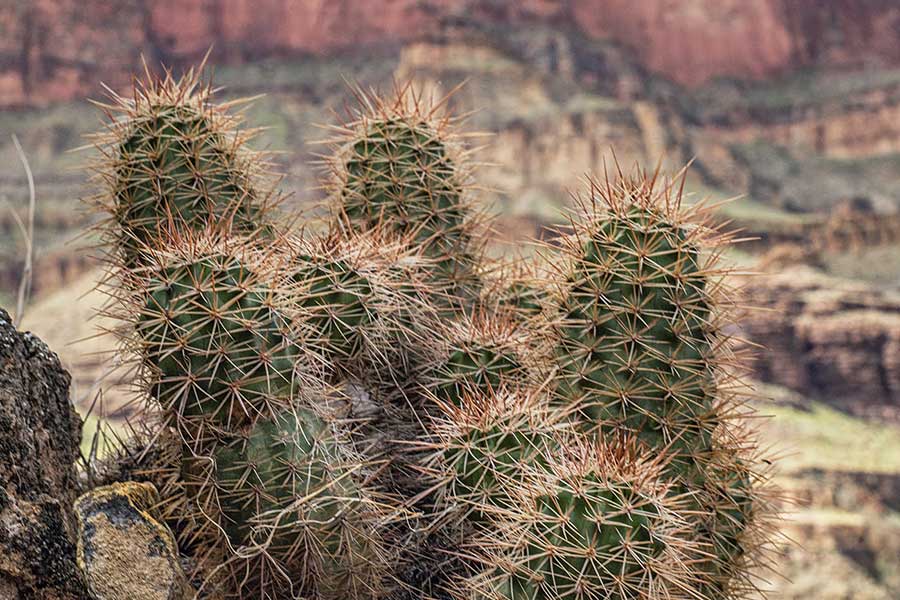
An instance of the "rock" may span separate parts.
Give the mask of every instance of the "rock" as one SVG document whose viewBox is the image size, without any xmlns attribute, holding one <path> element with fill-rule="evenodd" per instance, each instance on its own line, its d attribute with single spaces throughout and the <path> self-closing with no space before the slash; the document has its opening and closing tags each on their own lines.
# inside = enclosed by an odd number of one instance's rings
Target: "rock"
<svg viewBox="0 0 900 600">
<path fill-rule="evenodd" d="M 81 435 L 81 422 L 69 398 L 70 376 L 62 367 L 57 356 L 42 342 L 30 334 L 16 331 L 8 314 L 0 308 L 0 598 L 48 600 L 81 600 L 87 598 L 87 592 L 75 559 L 75 522 L 72 506 L 77 490 L 77 475 L 74 464 L 79 454 Z"/>
<path fill-rule="evenodd" d="M 78 563 L 85 575 L 91 595 L 96 600 L 180 600 L 187 593 L 186 581 L 172 532 L 150 513 L 160 501 L 156 488 L 150 483 L 126 482 L 97 488 L 79 497 L 75 505 L 78 522 Z"/>
<path fill-rule="evenodd" d="M 780 273 L 750 278 L 744 290 L 746 305 L 769 310 L 751 312 L 741 325 L 745 337 L 767 349 L 757 354 L 753 371 L 758 380 L 779 384 L 809 397 L 822 399 L 839 409 L 856 415 L 900 420 L 900 293 L 857 282 L 836 279 L 809 268 L 795 267 Z"/>
<path fill-rule="evenodd" d="M 99 92 L 98 78 L 113 86 L 126 84 L 142 52 L 153 63 L 161 59 L 173 67 L 182 67 L 199 59 L 211 47 L 217 62 L 239 62 L 249 57 L 278 57 L 382 46 L 442 36 L 456 28 L 464 34 L 490 25 L 521 30 L 545 23 L 592 38 L 612 40 L 634 55 L 644 67 L 684 85 L 699 85 L 715 77 L 745 79 L 779 75 L 806 67 L 845 68 L 869 64 L 891 66 L 900 64 L 900 45 L 895 43 L 900 11 L 896 3 L 883 0 L 867 2 L 832 0 L 643 0 L 571 0 L 567 2 L 544 0 L 395 0 L 375 3 L 370 0 L 337 0 L 299 3 L 286 0 L 137 0 L 119 4 L 101 0 L 46 0 L 39 2 L 5 2 L 0 9 L 0 106 L 34 106 Z"/>
</svg>

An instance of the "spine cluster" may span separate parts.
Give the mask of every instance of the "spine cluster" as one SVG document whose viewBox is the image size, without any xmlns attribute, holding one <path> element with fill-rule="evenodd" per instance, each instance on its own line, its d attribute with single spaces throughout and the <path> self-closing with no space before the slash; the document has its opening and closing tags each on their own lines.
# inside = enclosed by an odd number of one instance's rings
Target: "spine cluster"
<svg viewBox="0 0 900 600">
<path fill-rule="evenodd" d="M 119 318 L 122 355 L 137 365 L 137 391 L 151 435 L 142 477 L 155 482 L 200 597 L 237 598 L 511 600 L 738 600 L 752 596 L 772 538 L 773 501 L 741 399 L 740 364 L 727 333 L 727 290 L 716 258 L 730 238 L 711 227 L 701 210 L 684 208 L 675 183 L 640 174 L 593 182 L 570 231 L 544 250 L 544 266 L 486 258 L 484 219 L 474 207 L 468 156 L 450 118 L 405 87 L 386 100 L 364 93 L 359 113 L 335 131 L 326 179 L 332 211 L 326 232 L 298 235 L 275 213 L 278 199 L 265 156 L 248 149 L 249 132 L 190 73 L 181 79 L 149 77 L 130 98 L 114 98 L 108 130 L 98 138 L 99 205 L 109 218 L 98 226 L 109 258 L 110 313 Z"/>
</svg>

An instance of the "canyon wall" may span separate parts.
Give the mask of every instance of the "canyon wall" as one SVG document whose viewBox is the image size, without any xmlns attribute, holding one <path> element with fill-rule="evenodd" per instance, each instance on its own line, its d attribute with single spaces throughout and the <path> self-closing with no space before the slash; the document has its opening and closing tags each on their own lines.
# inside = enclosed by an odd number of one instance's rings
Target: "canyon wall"
<svg viewBox="0 0 900 600">
<path fill-rule="evenodd" d="M 613 41 L 629 50 L 642 65 L 681 84 L 695 86 L 716 77 L 761 78 L 808 66 L 845 68 L 900 64 L 900 45 L 895 42 L 900 19 L 900 5 L 890 0 L 647 0 L 637 3 L 630 0 L 389 0 L 131 0 L 116 2 L 100 0 L 6 0 L 0 7 L 0 107 L 27 106 L 71 99 L 98 92 L 97 80 L 124 86 L 142 54 L 153 64 L 162 61 L 177 67 L 197 61 L 210 47 L 217 62 L 231 63 L 264 57 L 345 51 L 370 44 L 398 44 L 414 39 L 465 35 L 465 30 L 492 24 L 516 29 L 538 22 Z"/>
<path fill-rule="evenodd" d="M 804 267 L 752 279 L 744 289 L 747 305 L 761 308 L 742 321 L 742 327 L 747 338 L 766 347 L 766 352 L 760 352 L 754 365 L 754 376 L 760 380 L 775 383 L 815 398 L 820 398 L 843 411 L 895 422 L 900 418 L 900 294 L 863 284 L 834 279 Z"/>
</svg>

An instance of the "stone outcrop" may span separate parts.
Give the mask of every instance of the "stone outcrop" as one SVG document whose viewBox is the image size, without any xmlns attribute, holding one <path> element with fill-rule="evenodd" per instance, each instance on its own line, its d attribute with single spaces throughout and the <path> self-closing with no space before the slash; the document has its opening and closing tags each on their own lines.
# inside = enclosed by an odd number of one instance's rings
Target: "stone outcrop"
<svg viewBox="0 0 900 600">
<path fill-rule="evenodd" d="M 787 248 L 797 252 L 796 260 L 780 263 L 785 264 L 800 262 L 808 264 L 816 264 L 818 256 L 824 253 L 840 253 L 857 252 L 870 248 L 900 244 L 900 213 L 881 214 L 870 209 L 862 197 L 843 202 L 829 213 L 810 216 L 801 221 L 778 224 L 769 224 L 765 227 L 743 226 L 743 233 L 752 239 L 742 244 L 742 249 L 765 253 L 762 259 L 764 270 L 773 271 L 777 267 L 771 259 L 775 257 L 783 257 Z"/>
<path fill-rule="evenodd" d="M 754 368 L 756 377 L 763 381 L 776 383 L 855 414 L 900 419 L 900 293 L 832 278 L 808 268 L 793 268 L 778 274 L 752 278 L 745 290 L 747 304 L 765 309 L 753 313 L 742 323 L 746 337 L 767 349 L 759 353 Z"/>
<path fill-rule="evenodd" d="M 150 483 L 125 482 L 97 488 L 79 497 L 75 505 L 78 522 L 78 563 L 85 575 L 90 592 L 95 600 L 180 600 L 186 596 L 188 588 L 172 532 L 152 514 L 153 507 L 161 502 L 156 488 Z"/>
<path fill-rule="evenodd" d="M 835 509 L 850 512 L 857 512 L 864 508 L 876 513 L 888 510 L 900 513 L 900 473 L 862 472 L 839 470 L 826 470 L 818 468 L 808 468 L 794 474 L 796 478 L 804 481 L 805 485 L 795 493 L 797 503 L 802 507 L 813 506 L 818 508 Z"/>
<path fill-rule="evenodd" d="M 162 60 L 175 66 L 193 63 L 212 46 L 217 62 L 232 63 L 252 58 L 343 51 L 363 45 L 395 44 L 417 39 L 452 36 L 491 23 L 510 28 L 524 28 L 536 22 L 573 30 L 595 39 L 608 39 L 630 51 L 645 67 L 684 85 L 697 85 L 716 77 L 762 78 L 809 66 L 845 68 L 871 64 L 900 64 L 900 47 L 896 43 L 900 6 L 888 0 L 648 0 L 636 3 L 628 0 L 513 1 L 481 0 L 342 0 L 295 2 L 288 0 L 133 0 L 111 3 L 100 0 L 34 0 L 30 2 L 6 2 L 0 11 L 0 106 L 34 105 L 97 93 L 97 80 L 124 85 L 142 53 L 152 62 Z"/>
<path fill-rule="evenodd" d="M 69 398 L 70 375 L 61 367 L 58 357 L 33 335 L 16 331 L 8 314 L 0 308 L 0 598 L 48 600 L 81 600 L 88 597 L 75 557 L 75 523 L 72 507 L 77 487 L 75 463 L 78 456 L 81 436 L 81 422 Z"/>
</svg>

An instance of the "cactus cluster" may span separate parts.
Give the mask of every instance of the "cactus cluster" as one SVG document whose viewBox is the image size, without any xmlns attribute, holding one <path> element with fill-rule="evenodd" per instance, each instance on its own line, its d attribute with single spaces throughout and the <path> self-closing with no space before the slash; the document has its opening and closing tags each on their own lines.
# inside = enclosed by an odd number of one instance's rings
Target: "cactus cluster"
<svg viewBox="0 0 900 600">
<path fill-rule="evenodd" d="M 159 483 L 165 516 L 178 537 L 200 597 L 338 599 L 567 600 L 742 599 L 754 592 L 755 571 L 765 558 L 772 507 L 751 432 L 741 419 L 738 362 L 724 332 L 723 270 L 716 268 L 716 245 L 728 242 L 698 213 L 680 207 L 681 194 L 671 181 L 618 174 L 603 185 L 594 184 L 571 233 L 547 250 L 553 269 L 499 262 L 484 256 L 485 232 L 472 205 L 466 152 L 451 120 L 406 86 L 386 101 L 365 93 L 359 114 L 337 130 L 325 185 L 333 208 L 323 234 L 298 234 L 276 217 L 265 156 L 247 149 L 248 135 L 193 74 L 152 78 L 107 108 L 123 113 L 98 140 L 101 192 L 96 199 L 110 217 L 99 226 L 110 257 L 110 313 L 119 319 L 123 354 L 138 365 L 138 393 L 154 433 L 143 477 Z"/>
</svg>

